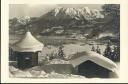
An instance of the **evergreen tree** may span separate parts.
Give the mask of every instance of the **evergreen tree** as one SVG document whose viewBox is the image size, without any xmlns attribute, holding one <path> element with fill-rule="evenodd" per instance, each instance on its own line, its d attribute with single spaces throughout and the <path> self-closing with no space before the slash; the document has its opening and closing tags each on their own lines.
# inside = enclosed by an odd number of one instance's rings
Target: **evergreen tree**
<svg viewBox="0 0 128 84">
<path fill-rule="evenodd" d="M 107 20 L 106 25 L 111 25 L 113 29 L 116 33 L 119 33 L 120 27 L 120 5 L 118 4 L 106 4 L 102 6 L 103 12 L 106 18 L 106 22 Z M 108 17 L 108 21 L 107 19 Z"/>
<path fill-rule="evenodd" d="M 108 43 L 106 48 L 104 52 L 104 56 L 111 59 L 111 53 L 112 51 L 109 43 Z"/>
<path fill-rule="evenodd" d="M 96 52 L 100 54 L 101 54 L 101 52 L 99 46 L 97 46 Z"/>
<path fill-rule="evenodd" d="M 116 61 L 120 61 L 120 47 L 119 46 L 115 46 L 114 49 L 114 53 L 113 51 L 114 55 L 114 59 L 112 60 Z"/>
<path fill-rule="evenodd" d="M 95 51 L 94 52 L 96 51 L 94 46 L 93 44 L 91 51 Z"/>
<path fill-rule="evenodd" d="M 60 59 L 64 59 L 64 54 L 63 47 L 61 45 L 59 48 L 58 55 Z"/>
</svg>

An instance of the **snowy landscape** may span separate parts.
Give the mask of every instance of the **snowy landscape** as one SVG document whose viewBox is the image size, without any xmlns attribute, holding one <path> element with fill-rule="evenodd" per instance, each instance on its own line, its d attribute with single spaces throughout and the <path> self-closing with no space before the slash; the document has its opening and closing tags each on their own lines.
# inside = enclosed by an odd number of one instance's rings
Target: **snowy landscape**
<svg viewBox="0 0 128 84">
<path fill-rule="evenodd" d="M 29 17 L 31 16 L 18 17 L 14 17 L 9 19 L 9 77 L 16 78 L 50 78 L 64 78 L 68 79 L 75 78 L 109 78 L 119 78 L 120 58 L 120 8 L 118 4 L 117 5 L 113 4 L 103 4 L 100 10 L 98 9 L 90 8 L 85 5 L 86 6 L 80 7 L 66 7 L 66 4 L 64 7 L 59 5 L 59 7 L 55 7 L 55 8 L 40 16 L 41 17 L 37 16 Z M 17 61 L 17 59 L 14 53 L 12 46 L 17 42 L 25 38 L 24 35 L 27 39 L 27 33 L 28 29 L 30 33 L 31 31 L 31 35 L 44 45 L 41 52 L 38 53 L 38 65 L 33 67 L 22 70 L 18 68 Z M 83 66 L 83 68 L 85 64 L 87 66 L 89 65 L 94 68 L 88 68 L 87 70 L 80 67 Z M 95 74 L 103 71 L 106 71 L 107 74 L 104 77 L 104 72 L 99 75 Z M 82 70 L 79 69 L 84 69 L 87 73 L 86 75 Z M 92 73 L 86 70 L 95 71 Z M 90 61 L 94 62 L 94 63 L 93 65 Z M 102 70 L 98 72 L 97 71 L 101 69 Z M 89 77 L 88 73 L 91 74 Z M 100 65 L 99 66 L 95 65 L 96 64 Z M 11 4 L 10 7 L 12 6 Z"/>
</svg>

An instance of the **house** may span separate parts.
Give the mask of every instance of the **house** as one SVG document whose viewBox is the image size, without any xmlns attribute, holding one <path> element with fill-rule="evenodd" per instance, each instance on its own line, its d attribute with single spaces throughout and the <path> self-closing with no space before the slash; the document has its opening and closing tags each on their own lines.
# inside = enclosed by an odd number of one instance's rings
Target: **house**
<svg viewBox="0 0 128 84">
<path fill-rule="evenodd" d="M 107 58 L 95 52 L 91 51 L 83 51 L 85 52 L 81 52 L 73 55 L 69 61 L 71 65 L 72 64 L 75 69 L 75 74 L 80 75 L 82 75 L 89 78 L 97 77 L 102 78 L 109 78 L 111 74 L 114 74 L 113 77 L 118 77 L 117 68 L 117 66 L 114 62 Z"/>
<path fill-rule="evenodd" d="M 19 69 L 24 69 L 32 67 L 38 65 L 38 53 L 41 52 L 43 47 L 44 47 L 43 43 L 39 42 L 36 38 L 35 39 L 29 31 L 25 34 L 24 38 L 17 42 L 12 45 L 12 48 L 16 56 L 17 60 L 17 64 Z"/>
</svg>

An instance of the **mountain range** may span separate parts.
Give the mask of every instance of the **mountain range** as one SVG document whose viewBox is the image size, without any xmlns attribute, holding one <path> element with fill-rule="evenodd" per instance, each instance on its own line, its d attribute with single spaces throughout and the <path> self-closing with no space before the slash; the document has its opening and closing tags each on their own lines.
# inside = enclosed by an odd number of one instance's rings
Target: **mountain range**
<svg viewBox="0 0 128 84">
<path fill-rule="evenodd" d="M 92 10 L 87 7 L 79 8 L 67 8 L 60 7 L 56 8 L 50 12 L 45 15 L 50 15 L 50 14 L 55 17 L 60 18 L 73 18 L 77 20 L 83 19 L 90 20 L 98 18 L 103 18 L 104 17 L 100 12 L 99 10 L 94 9 Z"/>
<path fill-rule="evenodd" d="M 94 9 L 89 9 L 88 7 L 78 8 L 68 8 L 62 7 L 58 7 L 54 9 L 43 15 L 36 20 L 35 21 L 31 21 L 33 22 L 32 25 L 36 25 L 37 26 L 33 26 L 37 28 L 37 31 L 41 31 L 47 28 L 56 27 L 61 26 L 66 29 L 73 27 L 71 26 L 76 26 L 76 27 L 78 26 L 87 25 L 91 22 L 96 19 L 100 19 L 105 17 L 104 16 L 101 12 L 101 11 Z"/>
<path fill-rule="evenodd" d="M 31 32 L 38 34 L 42 32 L 44 33 L 49 31 L 48 36 L 50 32 L 51 33 L 54 35 L 55 32 L 59 32 L 56 30 L 59 29 L 59 31 L 63 31 L 64 29 L 64 32 L 61 32 L 66 34 L 69 33 L 73 32 L 72 33 L 76 32 L 75 31 L 77 31 L 83 34 L 89 33 L 93 32 L 92 37 L 93 36 L 96 36 L 94 35 L 93 34 L 98 34 L 99 32 L 99 28 L 102 33 L 102 31 L 101 30 L 105 31 L 104 30 L 100 28 L 102 28 L 102 25 L 98 26 L 93 23 L 96 22 L 101 19 L 102 21 L 99 22 L 104 22 L 103 20 L 104 16 L 101 11 L 94 9 L 89 9 L 88 7 L 78 8 L 68 8 L 62 7 L 58 7 L 54 9 L 45 14 L 40 17 L 33 19 L 30 21 L 31 25 L 31 29 L 30 27 Z M 26 19 L 27 18 L 23 18 L 21 19 L 21 18 L 18 20 Z M 106 29 L 110 28 L 107 24 L 107 26 L 108 28 Z M 18 31 L 21 33 L 21 31 L 17 30 Z M 93 31 L 94 29 L 95 27 L 95 31 Z M 23 29 L 22 26 L 21 28 Z M 70 32 L 69 31 L 67 30 L 70 30 Z M 21 22 L 23 21 L 19 21 Z M 72 29 L 73 31 L 71 31 Z"/>
</svg>

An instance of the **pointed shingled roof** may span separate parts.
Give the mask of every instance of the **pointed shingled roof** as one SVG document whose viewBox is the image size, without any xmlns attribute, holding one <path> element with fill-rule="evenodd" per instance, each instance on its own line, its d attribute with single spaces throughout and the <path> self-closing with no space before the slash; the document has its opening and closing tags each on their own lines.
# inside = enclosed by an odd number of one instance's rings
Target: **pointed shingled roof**
<svg viewBox="0 0 128 84">
<path fill-rule="evenodd" d="M 24 38 L 14 44 L 13 45 L 12 47 L 14 51 L 23 52 L 31 52 L 42 51 L 42 49 L 44 46 L 44 44 L 40 42 L 35 38 L 34 38 L 30 32 L 29 31 L 25 34 Z"/>
</svg>

